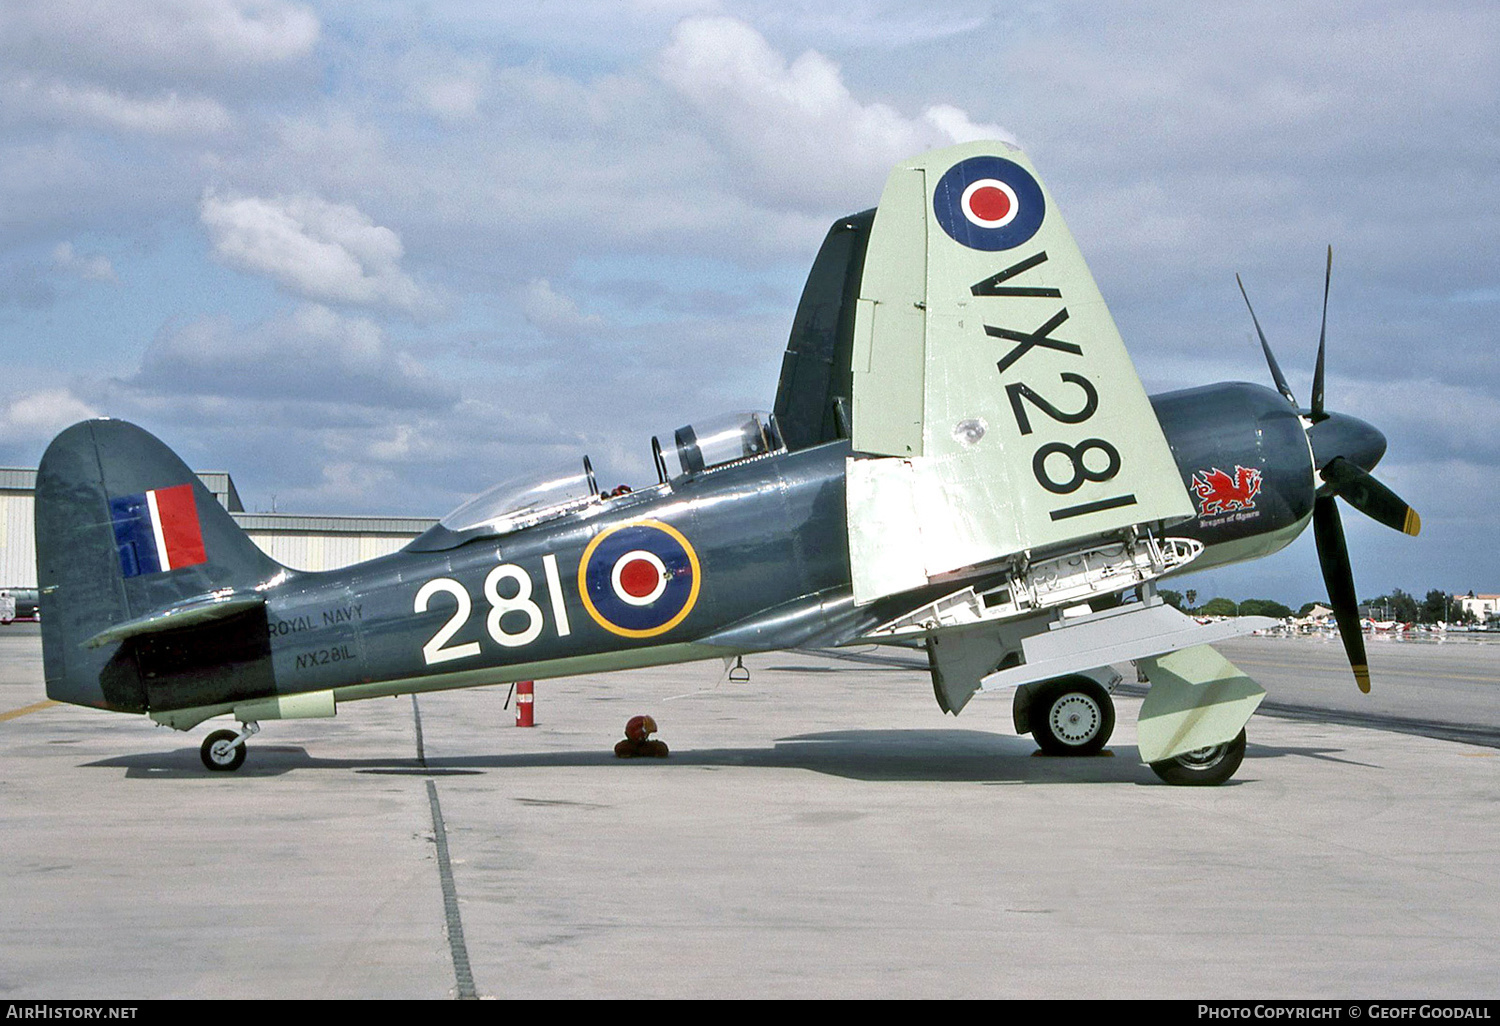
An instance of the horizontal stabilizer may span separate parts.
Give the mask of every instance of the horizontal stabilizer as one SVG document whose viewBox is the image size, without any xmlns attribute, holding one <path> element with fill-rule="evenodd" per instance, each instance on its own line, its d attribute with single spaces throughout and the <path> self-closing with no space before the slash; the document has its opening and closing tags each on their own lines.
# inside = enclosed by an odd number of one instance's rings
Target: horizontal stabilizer
<svg viewBox="0 0 1500 1026">
<path fill-rule="evenodd" d="M 84 641 L 85 647 L 96 648 L 110 643 L 123 641 L 131 637 L 198 625 L 227 618 L 265 605 L 265 597 L 261 594 L 230 593 L 221 595 L 210 595 L 188 600 L 134 619 L 114 624 Z"/>
</svg>

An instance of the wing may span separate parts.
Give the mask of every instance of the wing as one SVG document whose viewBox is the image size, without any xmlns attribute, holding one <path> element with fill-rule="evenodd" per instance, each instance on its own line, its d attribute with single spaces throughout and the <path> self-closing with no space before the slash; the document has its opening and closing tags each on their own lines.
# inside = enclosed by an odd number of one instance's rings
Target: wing
<svg viewBox="0 0 1500 1026">
<path fill-rule="evenodd" d="M 1004 144 L 987 141 L 934 151 L 898 166 L 889 177 L 871 228 L 854 318 L 852 345 L 852 455 L 848 468 L 848 516 L 855 599 L 861 604 L 944 579 L 945 575 L 1141 525 L 1160 528 L 1195 514 L 1158 422 L 1106 306 L 1057 208 L 1024 154 Z"/>
</svg>

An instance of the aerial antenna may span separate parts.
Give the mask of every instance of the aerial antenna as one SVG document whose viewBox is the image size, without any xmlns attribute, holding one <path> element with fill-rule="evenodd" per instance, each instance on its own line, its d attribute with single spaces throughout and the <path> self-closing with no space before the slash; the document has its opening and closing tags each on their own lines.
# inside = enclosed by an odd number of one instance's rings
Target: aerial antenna
<svg viewBox="0 0 1500 1026">
<path fill-rule="evenodd" d="M 658 438 L 653 435 L 651 439 L 651 443 L 653 459 L 659 478 L 659 484 L 665 484 L 668 480 L 668 474 L 665 460 L 663 456 Z"/>
</svg>

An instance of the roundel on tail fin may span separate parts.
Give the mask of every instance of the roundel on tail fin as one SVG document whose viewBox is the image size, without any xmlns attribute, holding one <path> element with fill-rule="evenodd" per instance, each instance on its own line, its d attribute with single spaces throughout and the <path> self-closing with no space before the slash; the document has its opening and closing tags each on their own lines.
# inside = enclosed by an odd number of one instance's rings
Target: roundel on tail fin
<svg viewBox="0 0 1500 1026">
<path fill-rule="evenodd" d="M 1036 234 L 1045 218 L 1045 200 L 1040 186 L 1032 175 L 1016 163 L 999 157 L 985 155 L 965 159 L 952 166 L 940 178 L 933 192 L 933 210 L 938 223 L 951 238 L 969 248 L 986 251 L 1008 250 L 1023 244 Z"/>
</svg>

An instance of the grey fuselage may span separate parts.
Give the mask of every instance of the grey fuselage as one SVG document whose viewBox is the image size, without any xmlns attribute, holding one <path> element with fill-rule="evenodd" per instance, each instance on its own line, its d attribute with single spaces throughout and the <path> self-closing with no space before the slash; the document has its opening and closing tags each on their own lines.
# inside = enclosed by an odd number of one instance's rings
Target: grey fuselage
<svg viewBox="0 0 1500 1026">
<path fill-rule="evenodd" d="M 461 539 L 437 527 L 401 552 L 337 571 L 295 574 L 268 590 L 265 611 L 271 685 L 277 695 L 332 690 L 340 700 L 546 677 L 849 640 L 954 584 L 858 608 L 852 603 L 845 514 L 846 441 L 750 459 L 644 489 L 515 533 Z M 1200 539 L 1206 550 L 1192 568 L 1263 556 L 1289 543 L 1306 524 L 1314 502 L 1313 469 L 1306 437 L 1296 412 L 1274 390 L 1232 382 L 1159 395 L 1152 400 L 1185 484 L 1201 509 L 1198 519 L 1174 526 L 1169 533 Z M 631 632 L 585 601 L 580 565 L 591 541 L 614 526 L 644 521 L 669 527 L 688 543 L 696 559 L 697 586 L 687 613 L 667 629 Z M 127 708 L 203 707 L 253 696 L 220 693 L 205 679 L 204 685 L 133 697 Z"/>
</svg>

